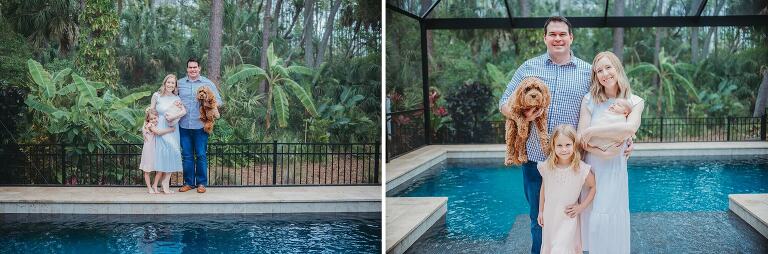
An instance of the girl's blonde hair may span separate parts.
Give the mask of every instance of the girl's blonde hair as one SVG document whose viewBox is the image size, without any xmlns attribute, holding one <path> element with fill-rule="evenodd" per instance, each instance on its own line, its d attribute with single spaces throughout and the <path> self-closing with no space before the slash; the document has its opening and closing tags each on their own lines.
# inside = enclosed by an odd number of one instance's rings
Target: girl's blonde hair
<svg viewBox="0 0 768 254">
<path fill-rule="evenodd" d="M 156 115 L 152 113 L 152 111 L 151 107 L 146 107 L 144 111 L 145 113 L 145 119 L 144 124 L 142 124 L 140 131 L 144 132 L 142 131 L 148 130 L 147 127 L 147 125 L 150 121 L 150 116 Z"/>
<path fill-rule="evenodd" d="M 158 95 L 162 95 L 165 88 L 165 85 L 166 81 L 170 78 L 174 78 L 172 79 L 176 80 L 176 85 L 173 91 L 171 92 L 175 95 L 177 95 L 179 94 L 178 87 L 178 80 L 174 74 L 169 74 L 167 75 L 166 75 L 162 82 L 161 86 L 158 91 Z"/>
<path fill-rule="evenodd" d="M 605 51 L 597 54 L 594 59 L 592 64 L 591 79 L 590 94 L 596 103 L 603 103 L 609 99 L 605 93 L 605 88 L 600 84 L 595 71 L 594 70 L 595 66 L 600 59 L 607 58 L 616 70 L 618 77 L 614 77 L 617 81 L 618 89 L 617 98 L 630 99 L 632 94 L 630 85 L 622 63 L 614 53 L 609 51 Z"/>
<path fill-rule="evenodd" d="M 580 147 L 578 141 L 576 137 L 576 130 L 570 125 L 567 124 L 557 125 L 551 137 L 550 141 L 550 153 L 544 163 L 547 168 L 551 170 L 555 169 L 556 165 L 559 161 L 559 158 L 557 157 L 555 149 L 556 145 L 556 140 L 559 136 L 563 135 L 573 141 L 573 145 L 574 149 L 571 158 L 571 162 L 570 166 L 574 171 L 578 172 L 580 164 L 581 158 L 580 151 Z"/>
</svg>

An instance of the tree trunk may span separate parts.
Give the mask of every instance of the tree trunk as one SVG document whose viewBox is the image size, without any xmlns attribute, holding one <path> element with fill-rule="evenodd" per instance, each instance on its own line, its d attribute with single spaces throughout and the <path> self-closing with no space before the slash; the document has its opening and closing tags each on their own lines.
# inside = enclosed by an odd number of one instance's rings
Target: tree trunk
<svg viewBox="0 0 768 254">
<path fill-rule="evenodd" d="M 624 39 L 623 41 L 624 33 L 624 27 L 619 27 L 614 29 L 613 34 L 613 51 L 617 56 L 621 60 L 623 60 L 623 53 Z M 624 16 L 624 12 L 625 0 L 616 0 L 614 7 L 614 16 L 618 16 L 620 17 Z"/>
<path fill-rule="evenodd" d="M 325 50 L 328 44 L 333 31 L 334 25 L 335 16 L 343 0 L 336 0 L 332 5 L 331 11 L 326 22 L 326 28 L 319 48 L 318 49 L 318 54 L 317 59 L 313 67 L 318 67 L 323 63 L 324 59 Z"/>
<path fill-rule="evenodd" d="M 698 27 L 692 27 L 690 30 L 691 55 L 691 60 L 694 64 L 698 62 L 699 50 L 699 37 L 698 35 L 699 31 Z M 689 16 L 691 16 L 695 15 L 702 0 L 696 0 L 695 2 L 694 0 L 692 7 L 689 11 Z"/>
<path fill-rule="evenodd" d="M 707 57 L 709 53 L 710 43 L 712 40 L 713 35 L 716 31 L 718 27 L 711 27 L 708 32 L 706 37 L 704 39 L 704 45 L 702 49 L 702 53 L 700 56 L 703 58 Z M 716 2 L 715 11 L 713 15 L 713 16 L 717 16 L 722 8 L 724 4 L 720 2 L 722 2 L 723 1 L 718 1 Z"/>
<path fill-rule="evenodd" d="M 220 90 L 219 86 L 221 75 L 221 57 L 222 45 L 223 23 L 223 0 L 212 0 L 210 32 L 210 39 L 208 55 L 208 63 L 209 67 L 208 77 Z"/>
<path fill-rule="evenodd" d="M 527 0 L 521 0 L 519 1 L 521 12 L 522 17 L 528 17 L 530 14 L 530 9 Z"/>
<path fill-rule="evenodd" d="M 278 30 L 279 30 L 280 18 L 283 2 L 283 0 L 277 0 L 273 17 L 272 32 L 269 34 L 278 35 L 279 35 Z"/>
<path fill-rule="evenodd" d="M 690 31 L 691 47 L 691 57 L 692 63 L 697 63 L 699 60 L 699 37 L 698 35 L 699 31 L 698 27 L 692 27 Z"/>
<path fill-rule="evenodd" d="M 264 14 L 264 19 L 262 29 L 262 36 L 263 34 L 261 53 L 261 63 L 260 65 L 263 70 L 268 71 L 268 67 L 269 65 L 267 57 L 267 53 L 269 46 L 270 42 L 271 18 L 271 6 L 272 8 L 271 0 L 266 0 L 266 8 Z M 265 118 L 266 126 L 268 131 L 270 127 L 271 105 L 272 100 L 269 89 L 270 89 L 266 81 L 262 80 L 260 84 L 260 90 L 267 94 L 267 110 Z"/>
<path fill-rule="evenodd" d="M 290 25 L 282 37 L 287 40 L 295 25 L 298 20 L 298 18 L 302 11 L 303 7 L 304 6 L 298 5 L 296 6 L 296 10 L 291 20 L 292 20 Z"/>
<path fill-rule="evenodd" d="M 313 47 L 314 27 L 314 0 L 305 0 L 304 26 L 304 42 L 305 64 L 307 66 L 314 66 L 314 51 Z"/>
<path fill-rule="evenodd" d="M 266 0 L 266 8 L 264 14 L 262 30 L 262 42 L 260 67 L 267 72 L 268 66 L 267 52 L 270 42 L 271 13 L 271 0 Z M 266 83 L 266 81 L 261 81 L 259 90 L 263 91 L 265 93 L 269 93 L 269 88 Z M 269 125 L 269 111 L 267 114 L 267 125 Z"/>
<path fill-rule="evenodd" d="M 753 113 L 753 117 L 761 117 L 765 114 L 765 110 L 768 99 L 768 67 L 764 65 L 761 69 L 761 73 L 763 76 L 761 84 L 758 91 L 758 96 L 756 100 L 755 107 Z"/>
<path fill-rule="evenodd" d="M 655 27 L 655 38 L 654 57 L 653 62 L 657 69 L 661 70 L 659 62 L 659 56 L 661 49 L 661 39 L 663 28 L 659 27 Z M 662 111 L 662 106 L 663 94 L 664 90 L 663 89 L 663 85 L 660 79 L 660 76 L 656 75 L 653 79 L 654 85 L 656 85 L 658 90 L 657 99 L 657 115 L 660 116 Z M 663 16 L 662 11 L 663 13 L 663 0 L 659 0 L 657 3 L 657 11 L 658 15 Z"/>
</svg>

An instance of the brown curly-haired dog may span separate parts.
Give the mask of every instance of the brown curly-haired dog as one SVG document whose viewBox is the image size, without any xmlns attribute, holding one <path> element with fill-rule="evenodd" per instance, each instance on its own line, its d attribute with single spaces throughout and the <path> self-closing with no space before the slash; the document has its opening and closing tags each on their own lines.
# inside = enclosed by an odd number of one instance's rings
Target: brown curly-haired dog
<svg viewBox="0 0 768 254">
<path fill-rule="evenodd" d="M 217 102 L 214 94 L 210 88 L 206 86 L 202 86 L 198 88 L 196 98 L 200 104 L 200 119 L 204 125 L 204 131 L 211 134 L 213 130 L 215 119 L 220 118 L 220 114 L 218 108 Z"/>
<path fill-rule="evenodd" d="M 542 114 L 532 121 L 535 125 L 541 144 L 542 149 L 545 155 L 549 155 L 549 138 L 547 132 L 547 123 L 548 115 L 547 111 L 551 100 L 547 85 L 541 79 L 534 77 L 527 77 L 521 81 L 514 92 L 514 96 L 515 100 L 508 100 L 504 106 L 511 108 L 512 118 L 507 119 L 505 125 L 505 136 L 506 146 L 505 165 L 520 165 L 528 161 L 526 147 L 526 143 L 529 134 L 530 122 L 525 121 L 525 112 L 530 109 L 543 109 Z"/>
</svg>

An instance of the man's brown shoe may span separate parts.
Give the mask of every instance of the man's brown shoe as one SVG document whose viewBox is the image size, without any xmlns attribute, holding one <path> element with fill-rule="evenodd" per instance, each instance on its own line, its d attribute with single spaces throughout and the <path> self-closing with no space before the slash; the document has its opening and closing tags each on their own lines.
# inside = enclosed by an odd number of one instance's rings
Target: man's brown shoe
<svg viewBox="0 0 768 254">
<path fill-rule="evenodd" d="M 197 192 L 200 193 L 205 193 L 206 191 L 206 190 L 205 186 L 201 185 L 200 184 L 197 188 Z"/>
<path fill-rule="evenodd" d="M 191 186 L 187 185 L 184 185 L 177 191 L 182 192 L 186 192 L 193 189 Z"/>
</svg>

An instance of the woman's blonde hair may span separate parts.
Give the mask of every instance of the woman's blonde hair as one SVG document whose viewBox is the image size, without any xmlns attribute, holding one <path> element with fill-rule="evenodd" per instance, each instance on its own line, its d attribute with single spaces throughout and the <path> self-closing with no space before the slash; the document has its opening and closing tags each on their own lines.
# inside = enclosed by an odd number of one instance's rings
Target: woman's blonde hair
<svg viewBox="0 0 768 254">
<path fill-rule="evenodd" d="M 605 88 L 600 84 L 595 72 L 594 69 L 598 61 L 604 57 L 608 59 L 616 70 L 618 77 L 614 77 L 617 81 L 618 89 L 617 98 L 621 98 L 628 99 L 632 97 L 631 88 L 626 73 L 622 64 L 618 57 L 613 52 L 605 51 L 597 54 L 594 59 L 592 65 L 591 78 L 590 95 L 596 103 L 603 103 L 609 99 L 605 93 Z"/>
<path fill-rule="evenodd" d="M 544 163 L 547 168 L 551 170 L 555 168 L 558 162 L 559 158 L 557 157 L 555 149 L 556 145 L 556 140 L 559 136 L 563 135 L 573 141 L 573 145 L 574 149 L 571 158 L 571 163 L 570 168 L 577 172 L 578 172 L 580 164 L 581 158 L 580 151 L 580 147 L 578 141 L 576 137 L 576 130 L 570 125 L 567 124 L 557 125 L 551 137 L 550 141 L 550 153 Z"/>
<path fill-rule="evenodd" d="M 158 95 L 163 95 L 163 92 L 165 88 L 165 85 L 166 81 L 170 78 L 174 78 L 172 79 L 176 80 L 176 85 L 173 91 L 171 92 L 175 95 L 177 95 L 179 94 L 178 87 L 178 80 L 174 74 L 170 74 L 166 75 L 162 82 L 161 86 L 158 91 Z"/>
</svg>

